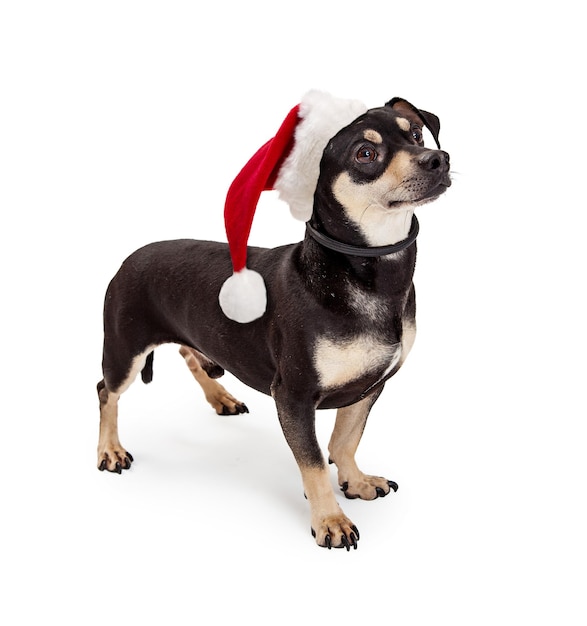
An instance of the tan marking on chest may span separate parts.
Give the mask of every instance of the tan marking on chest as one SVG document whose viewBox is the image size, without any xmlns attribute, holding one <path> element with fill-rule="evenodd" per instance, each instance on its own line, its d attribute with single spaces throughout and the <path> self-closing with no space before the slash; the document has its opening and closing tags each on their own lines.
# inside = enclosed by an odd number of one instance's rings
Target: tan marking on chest
<svg viewBox="0 0 587 626">
<path fill-rule="evenodd" d="M 409 353 L 414 343 L 416 336 L 416 325 L 414 320 L 409 322 L 404 322 L 403 328 L 402 347 L 401 363 L 403 364 Z"/>
<path fill-rule="evenodd" d="M 366 374 L 382 371 L 381 377 L 386 376 L 398 362 L 401 356 L 401 344 L 387 344 L 370 335 L 364 334 L 346 341 L 334 341 L 325 337 L 319 338 L 315 345 L 314 364 L 318 373 L 321 388 L 336 388 L 357 379 Z"/>
</svg>

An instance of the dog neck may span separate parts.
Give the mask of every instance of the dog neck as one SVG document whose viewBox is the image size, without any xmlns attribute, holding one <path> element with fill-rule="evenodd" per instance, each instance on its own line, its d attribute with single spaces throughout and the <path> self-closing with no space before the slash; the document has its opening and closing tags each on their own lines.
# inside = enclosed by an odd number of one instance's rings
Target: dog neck
<svg viewBox="0 0 587 626">
<path fill-rule="evenodd" d="M 413 221 L 414 207 L 390 210 L 382 208 L 376 205 L 371 205 L 366 210 L 361 212 L 361 217 L 357 219 L 352 216 L 350 217 L 367 242 L 369 246 L 384 246 L 393 245 L 406 239 L 409 235 Z"/>
<path fill-rule="evenodd" d="M 319 232 L 308 223 L 306 225 L 306 231 L 314 240 L 324 247 L 337 252 L 351 256 L 370 257 L 380 257 L 399 252 L 406 249 L 414 243 L 417 237 L 419 230 L 419 224 L 416 217 L 412 212 L 411 217 L 410 227 L 406 237 L 389 245 L 363 247 L 345 243 L 331 238 L 324 234 Z"/>
</svg>

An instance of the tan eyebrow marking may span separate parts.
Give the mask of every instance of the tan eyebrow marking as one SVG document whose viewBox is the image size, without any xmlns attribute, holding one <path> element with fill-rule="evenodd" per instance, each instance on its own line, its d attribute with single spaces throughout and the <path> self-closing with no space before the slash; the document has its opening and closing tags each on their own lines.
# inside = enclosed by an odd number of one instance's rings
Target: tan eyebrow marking
<svg viewBox="0 0 587 626">
<path fill-rule="evenodd" d="M 405 131 L 409 131 L 411 126 L 411 122 L 407 119 L 402 117 L 397 117 L 396 120 L 397 125 L 403 130 Z"/>
<path fill-rule="evenodd" d="M 370 141 L 376 143 L 382 143 L 383 139 L 381 135 L 376 131 L 372 129 L 368 129 L 364 131 L 363 135 L 365 140 Z"/>
</svg>

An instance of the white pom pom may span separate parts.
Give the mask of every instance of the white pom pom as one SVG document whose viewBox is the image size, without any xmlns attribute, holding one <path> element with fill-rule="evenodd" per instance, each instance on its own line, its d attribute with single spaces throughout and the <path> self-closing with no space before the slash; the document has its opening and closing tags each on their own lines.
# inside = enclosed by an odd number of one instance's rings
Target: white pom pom
<svg viewBox="0 0 587 626">
<path fill-rule="evenodd" d="M 219 294 L 219 302 L 222 310 L 229 319 L 242 323 L 247 323 L 259 318 L 263 315 L 266 309 L 267 297 L 265 285 L 262 277 L 258 272 L 245 268 L 235 273 L 224 282 Z"/>
</svg>

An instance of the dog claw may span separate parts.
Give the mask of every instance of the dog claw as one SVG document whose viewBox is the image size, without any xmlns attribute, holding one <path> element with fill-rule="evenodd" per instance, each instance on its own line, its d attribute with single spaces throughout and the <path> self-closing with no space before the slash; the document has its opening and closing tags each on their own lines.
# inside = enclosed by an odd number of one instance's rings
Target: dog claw
<svg viewBox="0 0 587 626">
<path fill-rule="evenodd" d="M 133 456 L 129 453 L 125 453 L 124 459 L 121 455 L 117 454 L 118 460 L 117 460 L 113 469 L 109 469 L 108 465 L 109 461 L 108 455 L 101 461 L 98 467 L 99 471 L 108 471 L 114 473 L 121 474 L 122 470 L 126 470 L 130 469 L 131 465 L 134 460 Z"/>
<path fill-rule="evenodd" d="M 357 540 L 358 540 L 354 533 L 355 532 L 351 532 L 349 537 L 344 537 L 345 546 L 347 549 L 347 551 L 350 551 L 350 547 L 352 544 L 353 549 L 357 549 L 358 545 L 357 544 Z"/>
<path fill-rule="evenodd" d="M 336 547 L 342 548 L 346 548 L 347 552 L 350 551 L 351 546 L 356 550 L 358 546 L 357 543 L 360 537 L 357 527 L 354 525 L 351 527 L 352 531 L 348 537 L 343 533 L 341 540 L 341 544 Z M 320 547 L 324 547 L 330 550 L 332 549 L 332 541 L 331 537 L 328 533 L 325 537 L 324 544 Z M 312 526 L 311 528 L 311 533 L 313 538 L 316 539 L 316 532 Z"/>
<path fill-rule="evenodd" d="M 355 499 L 361 497 L 361 496 L 348 493 L 349 484 L 347 480 L 340 485 L 340 487 L 344 494 L 347 499 Z M 385 497 L 390 492 L 385 492 L 382 487 L 377 486 L 375 489 L 376 493 L 376 497 Z M 391 490 L 395 492 L 398 490 L 398 485 L 393 481 L 388 480 L 387 483 Z"/>
<path fill-rule="evenodd" d="M 349 486 L 348 481 L 346 481 L 341 485 L 341 489 L 347 499 L 356 499 L 360 496 L 349 494 L 347 490 Z"/>
<path fill-rule="evenodd" d="M 230 410 L 226 405 L 223 405 L 221 415 L 225 416 L 242 414 L 249 413 L 248 407 L 244 404 L 235 404 L 234 410 Z"/>
</svg>

